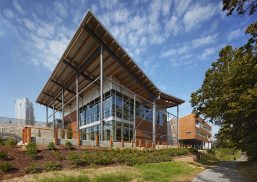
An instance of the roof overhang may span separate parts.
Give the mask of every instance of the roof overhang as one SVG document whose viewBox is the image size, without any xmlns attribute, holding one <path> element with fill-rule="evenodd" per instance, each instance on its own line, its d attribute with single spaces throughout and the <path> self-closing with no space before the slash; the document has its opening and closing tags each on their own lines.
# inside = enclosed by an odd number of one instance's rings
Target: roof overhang
<svg viewBox="0 0 257 182">
<path fill-rule="evenodd" d="M 184 103 L 184 100 L 178 98 L 165 93 L 159 90 L 139 67 L 124 49 L 120 45 L 103 24 L 95 17 L 91 11 L 88 11 L 71 40 L 59 61 L 38 97 L 36 102 L 49 107 L 54 101 L 55 109 L 60 110 L 61 108 L 61 98 L 62 88 L 64 91 L 64 100 L 67 101 L 73 99 L 76 93 L 75 90 L 76 74 L 79 73 L 79 90 L 81 90 L 98 78 L 100 74 L 99 68 L 100 66 L 100 45 L 103 45 L 104 50 L 103 54 L 104 74 L 105 77 L 114 77 L 119 80 L 120 83 L 147 100 L 152 101 L 157 98 L 157 102 L 167 108 L 175 106 Z M 96 81 L 90 87 L 98 87 L 98 82 Z"/>
</svg>

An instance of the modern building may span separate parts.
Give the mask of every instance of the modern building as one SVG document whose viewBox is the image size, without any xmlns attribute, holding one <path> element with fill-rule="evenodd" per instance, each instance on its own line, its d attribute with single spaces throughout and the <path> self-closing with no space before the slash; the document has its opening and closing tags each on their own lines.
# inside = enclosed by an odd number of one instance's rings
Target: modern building
<svg viewBox="0 0 257 182">
<path fill-rule="evenodd" d="M 94 16 L 92 12 L 88 11 L 78 28 L 73 37 L 54 70 L 38 97 L 37 102 L 46 106 L 46 120 L 51 117 L 55 122 L 55 112 L 62 112 L 62 128 L 69 124 L 72 129 L 74 138 L 80 137 L 83 140 L 93 140 L 108 141 L 108 140 L 129 142 L 134 141 L 139 142 L 165 142 L 174 143 L 172 137 L 171 119 L 178 116 L 180 104 L 184 103 L 184 100 L 163 92 L 151 81 L 143 71 L 98 19 Z M 177 107 L 177 112 L 173 115 L 166 110 L 172 107 Z M 48 108 L 52 108 L 53 113 L 49 115 Z M 54 128 L 57 125 L 53 124 Z"/>
<path fill-rule="evenodd" d="M 212 127 L 204 120 L 200 117 L 196 117 L 196 115 L 192 113 L 183 117 L 179 118 L 179 141 L 180 145 L 187 147 L 191 147 L 199 149 L 207 149 L 211 147 L 211 145 Z"/>
<path fill-rule="evenodd" d="M 15 118 L 22 122 L 25 122 L 22 124 L 33 124 L 34 122 L 34 113 L 33 104 L 29 101 L 30 100 L 26 98 L 22 98 L 20 99 L 16 99 L 15 104 Z"/>
</svg>

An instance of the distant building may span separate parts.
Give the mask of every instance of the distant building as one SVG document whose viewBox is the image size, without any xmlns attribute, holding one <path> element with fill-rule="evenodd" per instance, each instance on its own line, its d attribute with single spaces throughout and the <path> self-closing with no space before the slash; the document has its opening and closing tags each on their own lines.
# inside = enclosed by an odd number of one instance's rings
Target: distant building
<svg viewBox="0 0 257 182">
<path fill-rule="evenodd" d="M 16 119 L 20 119 L 22 123 L 23 121 L 24 123 L 22 124 L 30 124 L 34 123 L 34 113 L 33 104 L 28 100 L 30 99 L 24 98 L 20 99 L 16 99 L 15 104 L 15 117 Z"/>
<path fill-rule="evenodd" d="M 196 115 L 194 114 L 189 114 L 179 119 L 179 141 L 180 145 L 187 147 L 191 147 L 199 149 L 204 149 L 211 148 L 212 127 L 204 120 L 200 117 L 196 117 Z"/>
</svg>

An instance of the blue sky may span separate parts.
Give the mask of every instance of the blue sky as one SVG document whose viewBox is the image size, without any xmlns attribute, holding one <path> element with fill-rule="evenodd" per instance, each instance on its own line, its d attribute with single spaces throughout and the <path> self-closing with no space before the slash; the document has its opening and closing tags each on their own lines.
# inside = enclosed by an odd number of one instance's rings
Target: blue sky
<svg viewBox="0 0 257 182">
<path fill-rule="evenodd" d="M 14 103 L 17 98 L 26 97 L 30 99 L 34 105 L 36 120 L 45 121 L 45 107 L 35 103 L 36 99 L 78 26 L 89 7 L 94 13 L 106 26 L 157 86 L 166 92 L 183 99 L 187 102 L 180 107 L 180 116 L 186 115 L 192 111 L 189 101 L 191 93 L 199 88 L 204 78 L 205 71 L 210 67 L 212 61 L 217 59 L 219 51 L 225 45 L 229 44 L 237 47 L 245 43 L 248 37 L 243 33 L 247 25 L 257 17 L 235 16 L 228 17 L 221 11 L 222 7 L 220 1 L 193 1 L 187 0 L 165 1 L 150 1 L 144 0 L 128 1 L 106 0 L 97 1 L 89 0 L 65 0 L 61 1 L 47 0 L 0 0 L 0 112 L 0 116 L 14 117 Z M 216 126 L 213 132 L 217 132 Z"/>
</svg>

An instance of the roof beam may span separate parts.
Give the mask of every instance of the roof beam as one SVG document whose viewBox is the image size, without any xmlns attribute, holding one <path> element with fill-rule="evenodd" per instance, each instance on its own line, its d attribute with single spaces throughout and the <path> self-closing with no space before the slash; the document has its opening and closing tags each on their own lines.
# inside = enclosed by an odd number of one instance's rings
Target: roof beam
<svg viewBox="0 0 257 182">
<path fill-rule="evenodd" d="M 70 93 L 74 95 L 76 94 L 76 92 L 66 87 L 60 83 L 52 79 L 49 81 L 51 81 L 55 84 L 56 84 L 61 87 L 65 90 L 66 90 Z M 84 97 L 82 95 L 78 95 L 82 98 Z"/>
<path fill-rule="evenodd" d="M 84 29 L 93 37 L 94 37 L 94 39 L 104 46 L 104 48 L 108 53 L 112 55 L 113 58 L 117 60 L 117 61 L 120 65 L 121 66 L 131 75 L 135 75 L 134 74 L 123 61 L 121 61 L 119 57 L 112 51 L 98 35 L 87 25 L 84 25 Z M 140 80 L 136 77 L 134 78 L 136 82 L 140 84 L 147 92 L 150 97 L 150 98 L 154 98 L 154 96 L 150 90 L 146 87 L 145 88 L 145 84 Z"/>
</svg>

